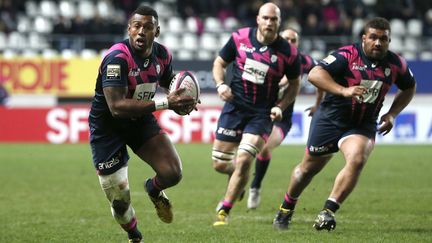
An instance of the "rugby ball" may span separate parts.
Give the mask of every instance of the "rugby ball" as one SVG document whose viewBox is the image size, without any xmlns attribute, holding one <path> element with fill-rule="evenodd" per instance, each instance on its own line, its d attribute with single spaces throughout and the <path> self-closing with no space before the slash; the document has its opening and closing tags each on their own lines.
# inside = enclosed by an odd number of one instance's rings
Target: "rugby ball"
<svg viewBox="0 0 432 243">
<path fill-rule="evenodd" d="M 193 73 L 189 71 L 181 71 L 175 75 L 171 82 L 169 86 L 169 91 L 170 93 L 180 88 L 185 88 L 185 91 L 180 95 L 185 96 L 189 96 L 194 98 L 196 102 L 199 100 L 200 92 L 200 88 L 197 79 Z M 194 110 L 195 106 L 190 106 L 192 107 L 188 107 L 181 111 L 176 111 L 176 113 L 180 115 L 184 115 L 188 114 Z"/>
</svg>

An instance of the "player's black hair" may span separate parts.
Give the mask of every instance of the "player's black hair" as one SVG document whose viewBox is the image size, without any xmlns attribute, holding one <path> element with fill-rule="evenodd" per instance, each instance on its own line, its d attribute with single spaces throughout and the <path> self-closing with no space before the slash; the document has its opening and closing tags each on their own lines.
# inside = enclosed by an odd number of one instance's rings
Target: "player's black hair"
<svg viewBox="0 0 432 243">
<path fill-rule="evenodd" d="M 140 5 L 132 14 L 131 16 L 135 15 L 136 14 L 142 15 L 153 16 L 158 22 L 158 13 L 152 8 L 148 6 L 144 5 Z"/>
<path fill-rule="evenodd" d="M 363 30 L 363 33 L 366 33 L 369 28 L 371 28 L 383 30 L 387 30 L 391 31 L 390 24 L 388 20 L 384 18 L 380 17 L 375 17 L 366 22 L 366 23 Z"/>
</svg>

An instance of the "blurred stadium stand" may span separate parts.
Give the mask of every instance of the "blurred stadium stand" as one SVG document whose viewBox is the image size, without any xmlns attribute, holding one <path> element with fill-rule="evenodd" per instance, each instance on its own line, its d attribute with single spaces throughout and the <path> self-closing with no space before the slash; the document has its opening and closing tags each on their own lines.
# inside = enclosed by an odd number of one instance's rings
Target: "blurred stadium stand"
<svg viewBox="0 0 432 243">
<path fill-rule="evenodd" d="M 265 1 L 257 0 L 250 1 L 230 0 L 162 0 L 158 1 L 108 0 L 36 0 L 22 1 L 0 0 L 0 52 L 5 56 L 24 55 L 28 56 L 39 55 L 46 57 L 61 56 L 67 58 L 82 55 L 86 58 L 100 54 L 112 44 L 125 38 L 126 32 L 125 24 L 131 12 L 140 4 L 152 5 L 160 14 L 161 35 L 158 41 L 169 47 L 177 58 L 183 60 L 212 60 L 234 29 L 244 26 L 254 25 L 257 8 Z M 282 28 L 296 27 L 302 33 L 302 44 L 300 48 L 316 58 L 321 58 L 335 48 L 358 40 L 365 19 L 374 16 L 382 16 L 391 20 L 392 36 L 391 49 L 404 55 L 409 60 L 432 60 L 432 1 L 413 0 L 275 0 L 282 12 Z"/>
</svg>

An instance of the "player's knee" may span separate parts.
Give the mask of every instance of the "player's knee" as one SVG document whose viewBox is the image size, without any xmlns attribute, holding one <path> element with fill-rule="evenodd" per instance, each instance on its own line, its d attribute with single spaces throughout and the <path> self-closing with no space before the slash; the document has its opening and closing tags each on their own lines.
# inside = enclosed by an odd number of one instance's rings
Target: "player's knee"
<svg viewBox="0 0 432 243">
<path fill-rule="evenodd" d="M 113 200 L 112 204 L 112 208 L 113 208 L 116 214 L 120 215 L 124 215 L 127 210 L 129 209 L 130 203 L 129 201 L 119 200 Z"/>
<path fill-rule="evenodd" d="M 173 169 L 167 170 L 161 173 L 158 173 L 157 177 L 159 182 L 163 188 L 166 188 L 174 186 L 180 182 L 182 178 L 182 172 L 180 168 L 178 169 Z"/>
<path fill-rule="evenodd" d="M 217 171 L 221 173 L 230 173 L 232 170 L 233 162 L 235 158 L 235 152 L 231 152 L 221 151 L 214 149 L 212 151 L 213 168 Z"/>
<path fill-rule="evenodd" d="M 254 158 L 255 158 L 258 153 L 259 153 L 259 149 L 254 145 L 250 143 L 242 142 L 240 144 L 238 149 L 239 153 L 245 153 L 249 155 Z"/>
</svg>

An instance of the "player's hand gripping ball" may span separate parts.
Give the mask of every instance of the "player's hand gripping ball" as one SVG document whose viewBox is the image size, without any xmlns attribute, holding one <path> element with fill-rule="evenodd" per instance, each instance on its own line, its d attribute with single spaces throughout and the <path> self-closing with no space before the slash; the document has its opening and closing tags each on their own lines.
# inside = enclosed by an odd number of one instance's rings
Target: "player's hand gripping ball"
<svg viewBox="0 0 432 243">
<path fill-rule="evenodd" d="M 179 73 L 175 75 L 171 82 L 169 86 L 169 91 L 170 93 L 180 88 L 185 88 L 184 92 L 182 92 L 181 96 L 189 96 L 194 98 L 197 103 L 199 101 L 200 91 L 199 83 L 198 83 L 197 79 L 193 73 L 189 71 L 180 71 Z M 191 106 L 187 106 L 184 110 L 176 111 L 175 112 L 180 115 L 184 115 L 188 114 L 194 110 L 195 109 L 195 105 Z"/>
</svg>

